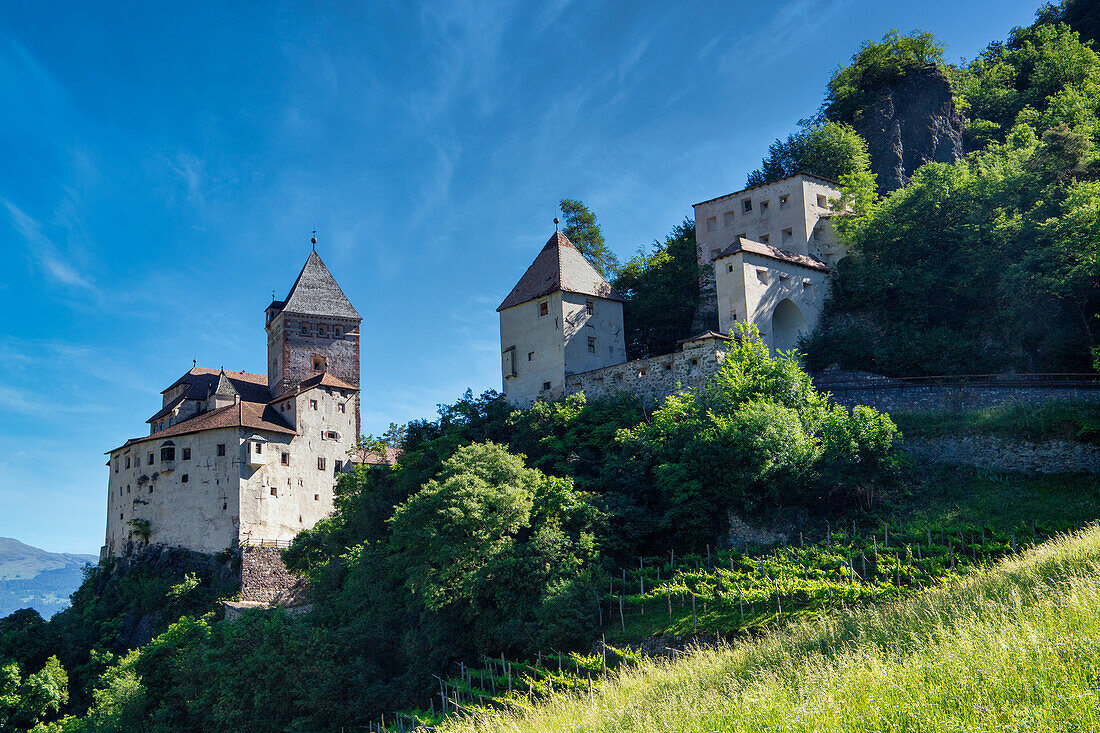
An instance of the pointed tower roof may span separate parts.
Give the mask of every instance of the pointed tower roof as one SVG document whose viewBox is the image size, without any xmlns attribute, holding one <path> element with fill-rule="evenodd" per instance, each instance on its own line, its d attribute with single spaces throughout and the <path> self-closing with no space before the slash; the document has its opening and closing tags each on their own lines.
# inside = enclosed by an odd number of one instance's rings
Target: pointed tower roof
<svg viewBox="0 0 1100 733">
<path fill-rule="evenodd" d="M 621 302 L 622 298 L 587 260 L 565 235 L 556 231 L 506 298 L 498 308 L 498 312 L 516 305 L 559 291 L 588 295 Z"/>
<path fill-rule="evenodd" d="M 212 393 L 212 394 L 220 396 L 235 396 L 239 394 L 237 390 L 227 376 L 224 370 L 222 370 L 219 375 L 218 381 Z"/>
<path fill-rule="evenodd" d="M 334 278 L 315 250 L 310 255 L 285 300 L 281 310 L 307 315 L 316 315 L 361 320 L 361 316 L 346 297 Z"/>
</svg>

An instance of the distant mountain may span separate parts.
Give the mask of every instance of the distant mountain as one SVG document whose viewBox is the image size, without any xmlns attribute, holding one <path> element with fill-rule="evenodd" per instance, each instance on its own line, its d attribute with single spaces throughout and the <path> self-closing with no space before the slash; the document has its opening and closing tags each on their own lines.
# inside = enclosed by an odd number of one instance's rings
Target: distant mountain
<svg viewBox="0 0 1100 733">
<path fill-rule="evenodd" d="M 0 617 L 4 617 L 16 610 L 23 608 L 33 608 L 46 618 L 69 606 L 69 596 L 80 584 L 83 578 L 81 569 L 88 563 L 95 564 L 99 559 L 92 555 L 64 553 L 53 553 L 27 545 L 14 539 L 0 537 Z"/>
</svg>

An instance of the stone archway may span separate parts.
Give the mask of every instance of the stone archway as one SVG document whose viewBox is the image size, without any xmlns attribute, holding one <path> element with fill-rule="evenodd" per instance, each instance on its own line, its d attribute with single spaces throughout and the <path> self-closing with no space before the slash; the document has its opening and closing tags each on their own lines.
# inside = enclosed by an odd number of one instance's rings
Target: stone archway
<svg viewBox="0 0 1100 733">
<path fill-rule="evenodd" d="M 784 299 L 777 304 L 772 313 L 772 348 L 781 351 L 786 351 L 797 347 L 799 339 L 808 330 L 806 319 L 798 307 L 789 299 Z"/>
</svg>

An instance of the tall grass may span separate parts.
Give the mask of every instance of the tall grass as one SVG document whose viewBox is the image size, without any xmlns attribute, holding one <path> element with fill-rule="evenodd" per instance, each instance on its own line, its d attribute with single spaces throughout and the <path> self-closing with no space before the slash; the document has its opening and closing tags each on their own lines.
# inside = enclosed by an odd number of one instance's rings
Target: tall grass
<svg viewBox="0 0 1100 733">
<path fill-rule="evenodd" d="M 592 695 L 563 694 L 538 707 L 483 714 L 479 719 L 453 722 L 448 731 L 545 731 L 973 731 L 1100 730 L 1100 528 L 1094 527 L 1044 544 L 985 573 L 957 579 L 904 602 L 844 612 L 805 621 L 752 642 L 713 650 L 699 650 L 673 661 L 649 660 L 598 685 Z"/>
<path fill-rule="evenodd" d="M 1053 402 L 1038 406 L 1017 403 L 978 409 L 909 412 L 899 411 L 891 413 L 892 418 L 906 437 L 929 437 L 956 436 L 966 434 L 996 436 L 1009 439 L 1035 440 L 1056 439 L 1089 443 L 1100 443 L 1100 402 L 1066 401 Z"/>
</svg>

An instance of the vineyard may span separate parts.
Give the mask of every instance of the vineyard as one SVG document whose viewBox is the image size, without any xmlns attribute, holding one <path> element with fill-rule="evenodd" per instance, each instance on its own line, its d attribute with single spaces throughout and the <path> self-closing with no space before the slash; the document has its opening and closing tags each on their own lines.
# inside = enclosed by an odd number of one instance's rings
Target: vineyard
<svg viewBox="0 0 1100 733">
<path fill-rule="evenodd" d="M 741 639 L 752 639 L 801 619 L 813 620 L 828 611 L 846 610 L 908 598 L 929 587 L 950 584 L 989 569 L 1000 560 L 1027 551 L 1073 523 L 1024 521 L 1000 529 L 963 523 L 932 525 L 924 524 L 827 527 L 820 536 L 798 535 L 785 545 L 641 558 L 631 567 L 607 574 L 598 606 L 603 638 L 589 654 L 549 651 L 527 660 L 481 658 L 478 663 L 458 664 L 449 675 L 437 677 L 438 691 L 429 708 L 380 720 L 373 730 L 408 730 L 417 725 L 441 724 L 445 717 L 467 717 L 495 710 L 520 710 L 566 690 L 590 697 L 594 685 L 618 670 L 639 665 L 645 656 L 677 656 L 690 647 L 716 647 Z"/>
</svg>

